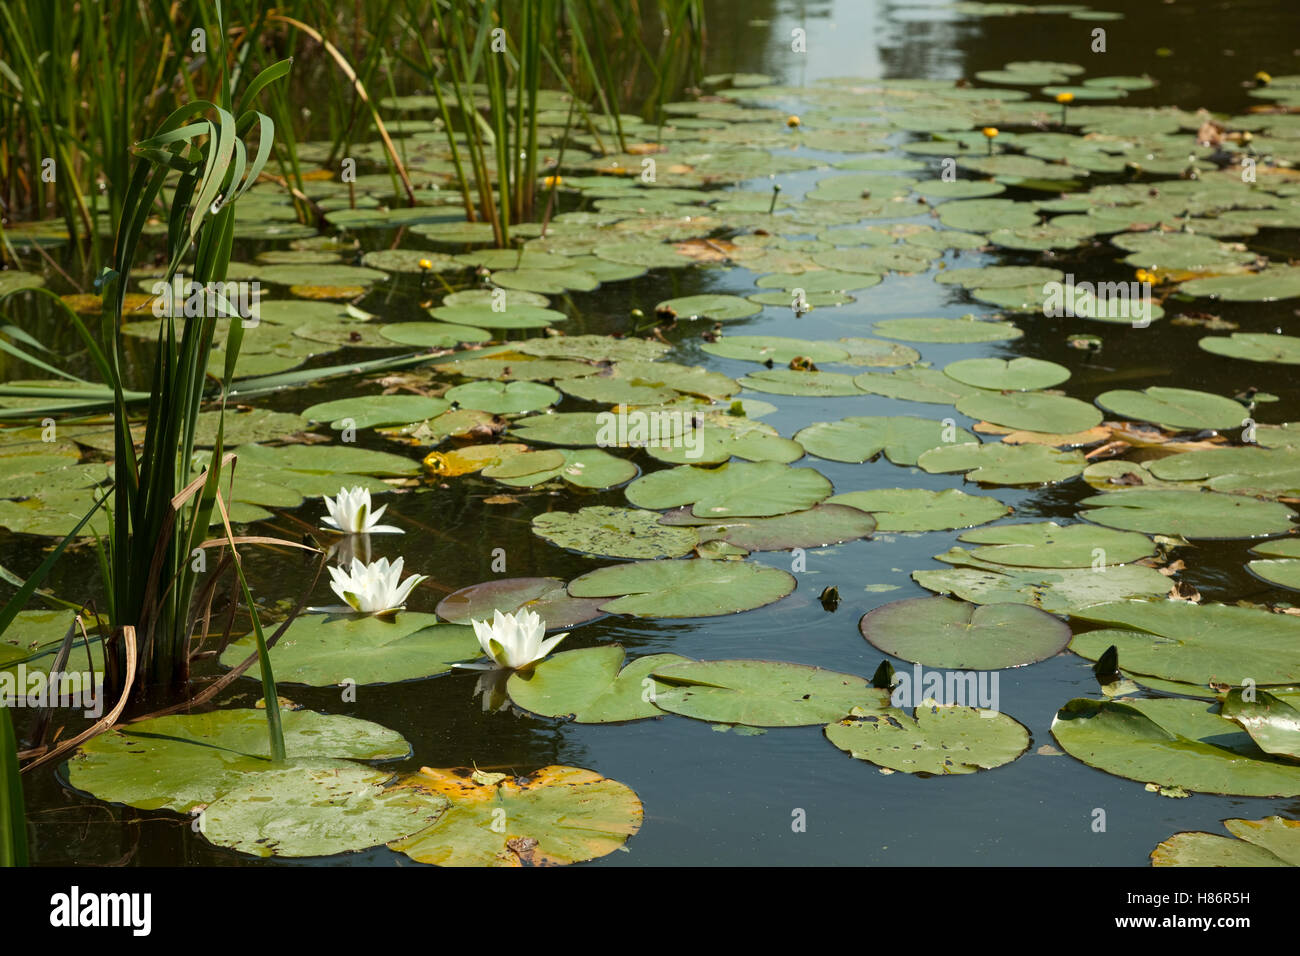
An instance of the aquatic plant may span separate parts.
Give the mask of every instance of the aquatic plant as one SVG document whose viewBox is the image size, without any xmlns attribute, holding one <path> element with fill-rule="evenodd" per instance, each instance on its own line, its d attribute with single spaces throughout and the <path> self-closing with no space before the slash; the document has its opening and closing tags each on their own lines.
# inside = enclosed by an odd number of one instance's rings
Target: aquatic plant
<svg viewBox="0 0 1300 956">
<path fill-rule="evenodd" d="M 567 636 L 566 632 L 545 639 L 546 624 L 535 612 L 525 609 L 513 614 L 496 611 L 492 620 L 472 620 L 472 626 L 485 655 L 490 658 L 493 664 L 467 665 L 461 666 L 484 668 L 494 666 L 514 670 L 525 669 L 542 660 Z"/>
</svg>

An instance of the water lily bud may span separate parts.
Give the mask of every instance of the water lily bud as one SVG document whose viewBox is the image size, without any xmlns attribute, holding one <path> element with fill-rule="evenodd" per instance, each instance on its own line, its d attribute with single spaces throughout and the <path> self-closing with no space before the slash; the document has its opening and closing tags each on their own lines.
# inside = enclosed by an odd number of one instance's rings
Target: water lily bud
<svg viewBox="0 0 1300 956">
<path fill-rule="evenodd" d="M 798 128 L 801 124 L 800 118 L 796 115 L 790 115 L 786 121 L 786 126 L 790 128 Z"/>
</svg>

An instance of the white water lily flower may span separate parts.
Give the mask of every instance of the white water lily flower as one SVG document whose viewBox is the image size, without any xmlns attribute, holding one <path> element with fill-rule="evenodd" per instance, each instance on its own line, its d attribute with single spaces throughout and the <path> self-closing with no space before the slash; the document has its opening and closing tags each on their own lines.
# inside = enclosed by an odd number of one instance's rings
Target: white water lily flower
<svg viewBox="0 0 1300 956">
<path fill-rule="evenodd" d="M 566 632 L 544 640 L 545 624 L 535 612 L 522 610 L 515 614 L 504 614 L 498 609 L 492 622 L 475 620 L 470 621 L 484 653 L 499 667 L 517 670 L 525 668 L 543 659 L 567 636 Z M 480 664 L 469 666 L 487 667 L 492 665 Z"/>
<path fill-rule="evenodd" d="M 350 569 L 330 567 L 331 587 L 336 594 L 355 610 L 364 613 L 382 614 L 394 612 L 404 607 L 406 599 L 417 584 L 426 579 L 425 575 L 412 575 L 402 581 L 403 558 L 399 558 L 390 565 L 386 557 L 366 565 L 354 557 Z"/>
<path fill-rule="evenodd" d="M 381 506 L 377 511 L 371 512 L 371 497 L 369 489 L 361 487 L 354 487 L 350 489 L 341 488 L 339 494 L 334 498 L 323 495 L 325 506 L 330 515 L 322 519 L 322 524 L 347 534 L 390 533 L 405 533 L 397 526 L 376 524 L 388 505 Z"/>
</svg>

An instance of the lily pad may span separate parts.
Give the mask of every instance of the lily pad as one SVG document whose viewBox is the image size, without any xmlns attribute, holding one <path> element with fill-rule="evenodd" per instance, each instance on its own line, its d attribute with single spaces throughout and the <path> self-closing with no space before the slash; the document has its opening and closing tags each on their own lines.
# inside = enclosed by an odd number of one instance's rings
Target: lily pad
<svg viewBox="0 0 1300 956">
<path fill-rule="evenodd" d="M 1046 446 L 1030 444 L 1017 445 L 964 443 L 937 447 L 922 454 L 917 463 L 924 470 L 931 473 L 966 471 L 966 480 L 992 484 L 1016 485 L 1060 482 L 1081 473 L 1088 462 L 1078 451 L 1061 451 Z"/>
<path fill-rule="evenodd" d="M 694 529 L 660 525 L 658 512 L 593 505 L 575 512 L 549 512 L 537 515 L 532 520 L 532 532 L 558 546 L 587 554 L 616 558 L 645 559 L 682 557 L 693 550 L 699 539 Z"/>
<path fill-rule="evenodd" d="M 887 459 L 897 465 L 915 465 L 919 456 L 932 448 L 949 443 L 979 441 L 973 433 L 942 422 L 911 416 L 849 417 L 837 422 L 817 423 L 801 430 L 794 437 L 810 454 L 829 460 L 855 463 L 864 462 L 883 452 Z"/>
<path fill-rule="evenodd" d="M 1236 332 L 1227 337 L 1211 336 L 1201 338 L 1198 342 L 1199 348 L 1214 354 L 1251 361 L 1293 365 L 1300 364 L 1300 337 L 1276 334 Z"/>
<path fill-rule="evenodd" d="M 1030 738 L 1026 728 L 1006 715 L 973 707 L 946 705 L 925 705 L 916 708 L 913 714 L 894 708 L 878 713 L 873 712 L 855 713 L 824 728 L 827 740 L 857 759 L 896 771 L 942 775 L 971 773 L 1004 765 L 1015 760 L 1028 749 Z"/>
<path fill-rule="evenodd" d="M 706 343 L 701 347 L 704 352 L 726 358 L 757 362 L 769 362 L 780 365 L 787 365 L 794 357 L 804 357 L 815 363 L 844 361 L 850 356 L 847 350 L 833 343 L 775 336 L 725 336 L 712 343 Z"/>
<path fill-rule="evenodd" d="M 636 793 L 623 784 L 585 769 L 551 764 L 525 776 L 487 775 L 466 768 L 450 770 L 426 768 L 404 780 L 400 787 L 450 802 L 436 822 L 423 830 L 390 843 L 389 847 L 419 862 L 444 866 L 529 866 L 562 865 L 594 859 L 618 850 L 640 829 L 644 811 Z"/>
<path fill-rule="evenodd" d="M 858 625 L 864 638 L 879 650 L 899 658 L 931 667 L 958 670 L 993 670 L 1021 666 L 1052 657 L 1064 649 L 1070 640 L 1070 627 L 1053 615 L 1021 603 L 975 605 L 938 596 L 900 600 L 878 607 L 864 615 Z"/>
<path fill-rule="evenodd" d="M 643 617 L 681 618 L 722 616 L 774 603 L 795 590 L 795 579 L 782 570 L 741 561 L 718 561 L 694 559 L 636 562 L 599 569 L 580 576 L 569 583 L 569 594 L 577 598 L 599 598 L 601 611 Z"/>
<path fill-rule="evenodd" d="M 512 614 L 525 609 L 537 614 L 548 630 L 562 630 L 587 622 L 601 616 L 599 601 L 573 598 L 568 592 L 563 579 L 548 577 L 535 578 L 505 578 L 472 585 L 452 592 L 437 605 L 436 611 L 438 616 L 451 623 L 468 625 L 474 620 L 492 620 L 496 611 Z"/>
<path fill-rule="evenodd" d="M 460 407 L 477 409 L 494 414 L 518 414 L 537 411 L 548 407 L 561 400 L 560 392 L 546 385 L 529 381 L 501 382 L 478 381 L 450 388 L 443 396 L 444 400 Z M 412 421 L 425 416 L 404 419 Z"/>
<path fill-rule="evenodd" d="M 875 334 L 887 338 L 926 343 L 961 344 L 1014 340 L 1023 336 L 1023 332 L 1009 322 L 966 319 L 924 318 L 881 319 L 872 326 Z"/>
<path fill-rule="evenodd" d="M 1062 527 L 1053 522 L 1036 522 L 1024 524 L 1011 524 L 965 532 L 959 538 L 962 542 L 983 545 L 970 552 L 978 559 L 1004 565 L 1035 568 L 1100 568 L 1132 562 L 1156 553 L 1155 543 L 1142 534 L 1096 527 L 1088 524 L 1075 524 Z"/>
<path fill-rule="evenodd" d="M 117 727 L 86 742 L 68 764 L 70 784 L 103 800 L 148 810 L 169 809 L 183 813 L 209 803 L 226 792 L 251 782 L 251 776 L 277 767 L 270 759 L 265 711 L 257 709 L 230 709 L 198 714 L 164 716 Z M 410 747 L 400 735 L 377 724 L 348 716 L 319 714 L 308 710 L 285 710 L 281 716 L 286 749 L 291 760 L 336 761 L 339 767 L 352 767 L 343 760 L 388 760 L 407 756 Z"/>
<path fill-rule="evenodd" d="M 1009 360 L 990 358 L 963 359 L 949 364 L 943 370 L 944 374 L 962 383 L 982 389 L 1028 391 L 1053 387 L 1066 381 L 1071 376 L 1068 369 L 1056 363 L 1025 357 Z"/>
<path fill-rule="evenodd" d="M 335 431 L 348 426 L 359 429 L 380 426 L 402 424 L 439 415 L 451 406 L 443 399 L 414 395 L 385 395 L 381 394 L 328 401 L 311 406 L 303 411 L 303 418 L 318 422 L 328 422 Z"/>
<path fill-rule="evenodd" d="M 938 491 L 916 488 L 897 488 L 849 492 L 828 498 L 825 504 L 843 504 L 871 513 L 880 532 L 919 532 L 963 528 L 986 523 L 1005 516 L 1012 509 L 993 498 L 969 494 L 953 489 Z"/>
<path fill-rule="evenodd" d="M 889 692 L 873 688 L 867 680 L 856 676 L 798 664 L 757 660 L 721 660 L 678 663 L 657 667 L 652 676 L 669 687 L 656 693 L 655 703 L 664 710 L 703 721 L 763 727 L 783 727 L 822 724 L 843 717 L 855 707 L 884 710 Z"/>
<path fill-rule="evenodd" d="M 724 541 L 747 552 L 799 548 L 815 548 L 867 537 L 877 529 L 875 519 L 855 508 L 823 502 L 808 510 L 766 518 L 741 518 L 721 523 L 714 523 L 694 517 L 688 508 L 679 509 L 661 517 L 661 524 L 694 528 L 701 542 Z"/>
<path fill-rule="evenodd" d="M 1084 431 L 1098 425 L 1102 419 L 1100 411 L 1092 405 L 1073 398 L 1037 392 L 990 393 L 968 395 L 956 403 L 957 410 L 963 414 L 1008 428 L 1050 433 L 1071 433 Z"/>
<path fill-rule="evenodd" d="M 1059 710 L 1052 723 L 1052 735 L 1066 752 L 1097 769 L 1133 780 L 1198 792 L 1254 796 L 1290 797 L 1300 794 L 1300 764 L 1265 754 L 1239 726 L 1217 714 L 1203 702 L 1184 699 L 1101 701 L 1080 698 L 1069 702 Z"/>
<path fill-rule="evenodd" d="M 1108 492 L 1082 499 L 1080 517 L 1104 526 L 1150 534 L 1180 535 L 1191 539 L 1225 539 L 1259 537 L 1292 531 L 1295 514 L 1281 503 L 1210 491 L 1185 491 L 1135 488 L 1131 490 Z"/>
<path fill-rule="evenodd" d="M 1154 386 L 1141 391 L 1127 390 L 1113 390 L 1102 393 L 1096 400 L 1099 405 L 1117 415 L 1140 421 L 1146 421 L 1168 428 L 1178 430 L 1239 428 L 1249 415 L 1246 407 L 1231 399 L 1195 390 Z"/>
<path fill-rule="evenodd" d="M 665 713 L 654 704 L 657 693 L 666 688 L 650 676 L 656 668 L 689 660 L 676 654 L 656 654 L 639 657 L 624 667 L 624 649 L 618 643 L 562 652 L 543 661 L 527 672 L 511 674 L 506 688 L 515 704 L 530 712 L 550 717 L 570 717 L 577 723 L 612 723 L 659 717 Z"/>
<path fill-rule="evenodd" d="M 815 371 L 800 371 L 788 369 L 779 369 L 749 373 L 738 381 L 744 388 L 759 392 L 795 396 L 843 396 L 861 394 L 852 374 Z"/>
<path fill-rule="evenodd" d="M 830 481 L 812 468 L 794 468 L 775 462 L 732 462 L 714 467 L 684 465 L 643 476 L 627 487 L 626 494 L 629 502 L 640 508 L 663 509 L 691 505 L 693 515 L 699 518 L 760 517 L 784 514 L 809 508 L 830 495 L 832 488 Z"/>
<path fill-rule="evenodd" d="M 435 615 L 403 611 L 391 619 L 351 614 L 304 614 L 295 619 L 270 652 L 277 681 L 321 687 L 387 683 L 423 678 L 450 671 L 453 664 L 480 657 L 481 648 L 471 628 L 439 622 Z M 255 636 L 251 634 L 229 645 L 221 656 L 221 664 L 231 668 L 256 652 Z M 257 672 L 251 669 L 246 676 L 255 677 Z"/>
<path fill-rule="evenodd" d="M 1201 832 L 1180 832 L 1159 844 L 1151 853 L 1152 866 L 1230 867 L 1300 866 L 1300 822 L 1276 816 L 1259 820 L 1231 819 L 1223 821 L 1225 826 L 1237 839 Z"/>
<path fill-rule="evenodd" d="M 730 321 L 758 314 L 762 310 L 761 306 L 738 296 L 715 294 L 707 294 L 681 297 L 662 301 L 655 308 L 660 312 L 671 309 L 680 318 L 691 318 L 710 319 L 716 321 Z"/>
</svg>

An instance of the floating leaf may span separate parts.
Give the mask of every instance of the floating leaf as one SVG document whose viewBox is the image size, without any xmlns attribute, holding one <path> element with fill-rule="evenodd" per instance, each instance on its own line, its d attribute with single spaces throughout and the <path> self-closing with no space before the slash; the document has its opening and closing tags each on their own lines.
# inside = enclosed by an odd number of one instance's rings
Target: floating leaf
<svg viewBox="0 0 1300 956">
<path fill-rule="evenodd" d="M 527 672 L 515 672 L 506 685 L 511 698 L 520 708 L 548 717 L 571 717 L 576 723 L 608 723 L 629 721 L 662 716 L 663 712 L 654 703 L 655 695 L 666 687 L 649 676 L 656 668 L 689 660 L 676 654 L 656 654 L 639 657 L 623 668 L 625 654 L 620 644 L 560 652 L 543 661 Z"/>
<path fill-rule="evenodd" d="M 694 529 L 667 526 L 659 523 L 659 512 L 599 506 L 582 508 L 577 512 L 550 512 L 537 515 L 531 520 L 534 533 L 558 546 L 583 553 L 615 558 L 645 559 L 682 557 L 693 550 L 699 539 Z"/>
<path fill-rule="evenodd" d="M 724 660 L 716 661 L 693 661 L 656 667 L 652 676 L 669 687 L 656 693 L 655 702 L 662 710 L 709 722 L 765 727 L 815 725 L 838 719 L 857 707 L 882 710 L 888 702 L 888 691 L 874 689 L 867 680 L 856 676 L 798 664 L 757 660 Z"/>
<path fill-rule="evenodd" d="M 493 620 L 496 611 L 513 614 L 525 609 L 537 614 L 549 630 L 561 630 L 581 624 L 601 616 L 599 601 L 577 599 L 570 595 L 562 578 L 541 577 L 537 578 L 506 578 L 475 584 L 452 592 L 439 603 L 436 610 L 438 616 L 455 624 L 469 625 L 473 620 Z"/>
<path fill-rule="evenodd" d="M 1022 337 L 1023 331 L 1008 322 L 965 319 L 929 318 L 902 318 L 877 321 L 872 328 L 875 334 L 888 338 L 915 342 L 953 344 L 978 343 L 1012 340 Z"/>
<path fill-rule="evenodd" d="M 877 522 L 877 530 L 883 532 L 908 532 L 957 529 L 982 524 L 1005 516 L 1012 509 L 993 498 L 966 494 L 959 490 L 935 491 L 917 488 L 898 488 L 850 492 L 831 497 L 824 503 L 847 505 L 871 513 Z"/>
<path fill-rule="evenodd" d="M 569 582 L 569 593 L 575 598 L 601 598 L 600 609 L 606 613 L 618 613 L 641 617 L 683 618 L 720 616 L 767 605 L 783 598 L 795 589 L 793 576 L 781 570 L 741 561 L 716 561 L 696 559 L 628 563 L 589 572 Z"/>
<path fill-rule="evenodd" d="M 849 351 L 832 343 L 774 336 L 725 336 L 712 343 L 706 343 L 701 347 L 704 352 L 726 358 L 757 362 L 769 362 L 780 365 L 787 365 L 795 357 L 804 357 L 815 363 L 843 361 L 849 358 Z"/>
<path fill-rule="evenodd" d="M 626 492 L 629 503 L 643 508 L 663 509 L 692 504 L 692 513 L 699 518 L 722 518 L 732 516 L 761 517 L 805 510 L 829 496 L 832 490 L 831 482 L 812 468 L 794 468 L 774 462 L 733 462 L 714 467 L 681 466 L 643 476 L 627 487 Z"/>
<path fill-rule="evenodd" d="M 1079 515 L 1092 522 L 1114 528 L 1152 534 L 1178 535 L 1194 539 L 1225 539 L 1259 537 L 1287 532 L 1293 528 L 1294 513 L 1281 503 L 1210 491 L 1185 491 L 1137 488 L 1091 496 L 1080 501 L 1084 509 Z"/>
<path fill-rule="evenodd" d="M 766 518 L 741 518 L 721 523 L 714 523 L 695 517 L 685 508 L 670 512 L 661 519 L 661 524 L 693 527 L 702 542 L 725 541 L 747 552 L 799 548 L 814 548 L 867 537 L 876 529 L 875 519 L 855 508 L 823 502 L 808 510 Z"/>
<path fill-rule="evenodd" d="M 937 447 L 922 454 L 917 462 L 922 469 L 931 473 L 966 471 L 966 480 L 994 484 L 1037 484 L 1063 481 L 1082 472 L 1087 460 L 1078 451 L 1061 451 L 1041 445 L 1020 445 L 964 443 Z"/>
<path fill-rule="evenodd" d="M 418 862 L 446 866 L 534 866 L 570 864 L 604 856 L 622 847 L 640 828 L 644 810 L 635 793 L 623 784 L 583 769 L 552 764 L 526 776 L 486 778 L 469 769 L 444 770 L 427 768 L 404 779 L 400 787 L 450 802 L 435 824 L 388 845 Z"/>
<path fill-rule="evenodd" d="M 714 294 L 688 296 L 666 300 L 657 304 L 656 310 L 661 312 L 670 310 L 682 318 L 692 318 L 709 319 L 716 321 L 728 321 L 743 318 L 757 314 L 762 310 L 761 306 L 738 296 Z"/>
<path fill-rule="evenodd" d="M 1066 381 L 1070 376 L 1069 369 L 1055 363 L 1031 358 L 1022 357 L 1010 360 L 991 358 L 978 358 L 961 360 L 948 364 L 943 370 L 944 374 L 962 383 L 983 389 L 1027 391 L 1053 387 Z"/>
<path fill-rule="evenodd" d="M 837 422 L 824 422 L 808 426 L 795 435 L 795 440 L 811 454 L 824 459 L 845 462 L 864 462 L 882 452 L 895 465 L 915 465 L 919 456 L 930 449 L 948 443 L 978 441 L 977 437 L 968 431 L 947 425 L 943 422 L 911 416 L 874 416 L 870 417 L 850 417 Z"/>
<path fill-rule="evenodd" d="M 1010 566 L 1036 568 L 1092 568 L 1100 570 L 1112 565 L 1124 564 L 1153 555 L 1156 551 L 1155 543 L 1142 534 L 1101 528 L 1086 524 L 1075 524 L 1062 527 L 1052 521 L 1005 525 L 966 532 L 959 537 L 959 541 L 982 545 L 970 553 L 979 560 Z"/>
<path fill-rule="evenodd" d="M 884 653 L 927 666 L 957 670 L 994 670 L 1025 665 L 1051 657 L 1063 650 L 1070 640 L 1070 629 L 1063 621 L 1039 609 L 1018 603 L 978 605 L 939 597 L 899 600 L 876 608 L 863 616 L 858 626 L 864 638 Z"/>
<path fill-rule="evenodd" d="M 1159 844 L 1151 853 L 1152 866 L 1234 867 L 1300 866 L 1300 821 L 1271 816 L 1260 820 L 1229 819 L 1222 822 L 1237 839 L 1201 832 L 1180 832 Z"/>
<path fill-rule="evenodd" d="M 387 395 L 381 394 L 329 401 L 311 406 L 303 411 L 303 417 L 312 421 L 329 423 L 336 431 L 345 427 L 360 428 L 402 424 L 439 415 L 450 407 L 446 400 L 416 395 Z"/>
<path fill-rule="evenodd" d="M 1186 389 L 1153 386 L 1142 391 L 1124 390 L 1106 391 L 1096 398 L 1097 403 L 1115 414 L 1177 430 L 1238 428 L 1249 415 L 1248 410 L 1238 402 L 1209 393 Z"/>
<path fill-rule="evenodd" d="M 942 775 L 971 773 L 983 769 L 990 769 L 1012 762 L 1027 750 L 1030 742 L 1028 731 L 1019 723 L 1006 715 L 973 707 L 942 705 L 925 705 L 916 708 L 913 715 L 894 708 L 879 713 L 869 712 L 852 715 L 825 727 L 824 732 L 828 740 L 857 759 L 896 771 Z"/>
</svg>

